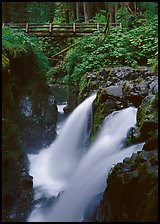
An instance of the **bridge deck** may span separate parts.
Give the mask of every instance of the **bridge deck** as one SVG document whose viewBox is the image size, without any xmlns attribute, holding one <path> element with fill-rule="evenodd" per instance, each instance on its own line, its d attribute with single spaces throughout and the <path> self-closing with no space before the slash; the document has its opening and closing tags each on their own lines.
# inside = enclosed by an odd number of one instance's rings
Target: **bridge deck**
<svg viewBox="0 0 160 224">
<path fill-rule="evenodd" d="M 8 23 L 3 23 L 2 26 L 7 26 L 13 29 L 17 32 L 23 32 L 27 33 L 31 35 L 34 35 L 38 37 L 56 37 L 63 36 L 67 37 L 78 36 L 82 36 L 87 35 L 96 31 L 99 30 L 103 31 L 105 28 L 106 24 L 105 23 L 95 24 L 97 23 L 82 24 L 78 24 L 74 23 L 69 25 L 63 24 L 51 24 L 53 23 L 48 24 L 22 23 L 16 23 L 12 24 Z M 122 26 L 120 22 L 120 24 L 116 23 L 111 23 L 109 24 L 110 28 L 115 27 L 119 27 L 121 30 Z"/>
</svg>

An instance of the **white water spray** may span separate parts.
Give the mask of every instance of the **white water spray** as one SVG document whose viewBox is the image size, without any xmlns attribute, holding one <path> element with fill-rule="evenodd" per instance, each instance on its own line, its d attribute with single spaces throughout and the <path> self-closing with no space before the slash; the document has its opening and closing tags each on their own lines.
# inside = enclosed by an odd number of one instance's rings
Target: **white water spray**
<svg viewBox="0 0 160 224">
<path fill-rule="evenodd" d="M 69 117 L 64 125 L 60 135 L 56 140 L 54 144 L 53 151 L 51 157 L 49 161 L 49 169 L 48 171 L 54 179 L 66 179 L 73 171 L 78 161 L 84 153 L 84 143 L 86 142 L 83 142 L 85 136 L 87 135 L 88 117 L 91 110 L 92 103 L 96 96 L 96 94 L 94 94 L 94 95 L 86 99 L 83 103 L 79 105 Z"/>
<path fill-rule="evenodd" d="M 118 162 L 120 162 L 127 156 L 131 156 L 133 152 L 141 151 L 143 144 L 135 145 L 124 149 L 123 144 L 128 132 L 131 127 L 135 126 L 136 122 L 136 115 L 137 109 L 132 107 L 113 113 L 106 118 L 96 140 L 88 150 L 87 152 L 85 149 L 83 153 L 79 153 L 83 148 L 81 144 L 83 130 L 86 130 L 86 124 L 88 117 L 95 95 L 90 97 L 86 100 L 78 107 L 75 110 L 70 116 L 66 122 L 60 135 L 50 149 L 46 164 L 49 163 L 49 167 L 51 174 L 53 183 L 52 188 L 53 193 L 56 187 L 57 187 L 57 193 L 64 190 L 58 199 L 53 205 L 46 209 L 42 208 L 38 208 L 34 209 L 29 218 L 28 221 L 52 222 L 79 222 L 83 220 L 84 211 L 88 203 L 93 196 L 105 190 L 107 174 L 111 167 Z M 56 184 L 57 179 L 60 180 L 58 189 Z M 30 174 L 35 178 L 34 173 Z M 48 176 L 48 171 L 45 175 Z M 65 178 L 65 185 L 63 181 Z M 41 165 L 39 160 L 39 165 Z"/>
</svg>

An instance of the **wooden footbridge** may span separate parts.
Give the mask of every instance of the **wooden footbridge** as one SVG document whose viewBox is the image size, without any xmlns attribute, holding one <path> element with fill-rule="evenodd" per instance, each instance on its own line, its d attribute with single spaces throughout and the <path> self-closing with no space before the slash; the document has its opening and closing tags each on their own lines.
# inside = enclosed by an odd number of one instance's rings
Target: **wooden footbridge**
<svg viewBox="0 0 160 224">
<path fill-rule="evenodd" d="M 62 37 L 60 36 L 67 37 L 79 37 L 83 36 L 88 35 L 98 30 L 102 31 L 105 30 L 106 23 L 94 23 L 82 24 L 74 23 L 69 25 L 63 24 L 56 24 L 50 23 L 50 24 L 22 23 L 16 23 L 12 24 L 10 23 L 4 23 L 3 22 L 2 27 L 7 26 L 13 29 L 14 29 L 15 32 L 24 32 L 30 35 L 33 35 L 39 37 Z M 122 29 L 122 24 L 114 23 L 110 23 L 109 26 L 110 28 L 117 27 L 120 29 Z"/>
</svg>

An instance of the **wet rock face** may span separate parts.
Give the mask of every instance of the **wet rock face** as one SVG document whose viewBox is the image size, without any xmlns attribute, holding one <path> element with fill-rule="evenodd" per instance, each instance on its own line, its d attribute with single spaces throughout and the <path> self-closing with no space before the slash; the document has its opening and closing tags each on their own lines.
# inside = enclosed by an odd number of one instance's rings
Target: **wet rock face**
<svg viewBox="0 0 160 224">
<path fill-rule="evenodd" d="M 96 90 L 100 88 L 108 88 L 109 94 L 110 95 L 112 95 L 120 97 L 123 99 L 128 99 L 129 102 L 138 107 L 141 103 L 143 98 L 149 94 L 150 92 L 154 93 L 157 91 L 158 87 L 158 79 L 150 70 L 150 68 L 144 67 L 142 67 L 135 69 L 128 67 L 122 67 L 118 68 L 108 68 L 104 69 L 104 68 L 99 71 L 91 73 L 86 73 L 84 76 L 84 84 L 82 89 L 78 97 L 82 100 L 88 96 L 94 91 L 92 90 Z"/>
<path fill-rule="evenodd" d="M 43 98 L 40 98 L 35 101 L 36 100 L 32 98 L 34 97 L 24 96 L 22 97 L 20 102 L 21 114 L 21 125 L 22 139 L 24 146 L 28 153 L 29 152 L 36 152 L 36 150 L 40 149 L 43 147 L 47 147 L 52 142 L 56 135 L 55 129 L 56 129 L 57 108 L 55 99 L 53 95 L 44 95 Z"/>
<path fill-rule="evenodd" d="M 64 113 L 69 113 L 70 111 L 70 109 L 68 105 L 66 105 L 63 109 Z"/>
<path fill-rule="evenodd" d="M 31 211 L 30 204 L 32 200 L 33 193 L 32 192 L 33 181 L 33 177 L 28 174 L 29 173 L 24 171 L 21 175 L 20 179 L 20 183 L 19 183 L 21 187 L 20 188 L 16 193 L 15 204 L 15 209 L 16 213 L 15 214 L 15 218 L 13 215 L 12 220 L 15 222 L 24 221 L 22 222 L 26 221 L 27 216 Z M 14 212 L 14 205 L 12 209 Z"/>
<path fill-rule="evenodd" d="M 104 118 L 110 113 L 117 110 L 131 106 L 139 107 L 142 103 L 144 98 L 148 96 L 149 94 L 153 95 L 157 92 L 158 88 L 158 76 L 151 72 L 150 68 L 144 67 L 140 67 L 135 69 L 128 67 L 122 67 L 118 68 L 104 68 L 99 71 L 90 73 L 86 73 L 84 76 L 84 84 L 80 91 L 79 96 L 80 101 L 81 101 L 91 94 L 93 91 L 97 91 L 97 96 L 94 102 L 93 108 L 95 112 L 93 116 L 94 117 L 93 128 L 92 136 L 94 136 Z"/>
<path fill-rule="evenodd" d="M 149 94 L 142 100 L 142 104 L 139 106 L 137 114 L 137 125 L 136 130 L 133 130 L 130 134 L 129 138 L 131 143 L 145 142 L 144 148 L 142 149 L 147 150 L 154 150 L 158 148 L 158 92 L 155 94 Z"/>
<path fill-rule="evenodd" d="M 17 164 L 16 171 L 14 170 L 12 171 L 12 175 L 14 179 L 14 181 L 11 186 L 11 184 L 12 180 L 8 181 L 7 179 L 5 185 L 6 189 L 3 189 L 2 194 L 3 192 L 2 205 L 2 220 L 5 222 L 22 222 L 26 221 L 26 218 L 30 211 L 30 208 L 33 194 L 32 191 L 33 181 L 33 177 L 29 175 L 29 174 L 26 168 L 23 164 L 23 159 L 19 157 L 19 161 L 17 161 Z"/>
<path fill-rule="evenodd" d="M 100 89 L 98 90 L 96 99 L 95 100 L 93 106 L 93 112 L 94 110 L 93 117 L 93 123 L 91 135 L 91 139 L 95 139 L 94 138 L 97 132 L 100 128 L 100 126 L 102 123 L 106 115 L 107 115 L 113 112 L 113 111 L 122 109 L 124 106 L 124 105 L 126 102 L 121 103 L 123 102 L 120 99 L 120 97 L 114 95 L 117 95 L 117 93 L 112 95 L 112 89 L 114 92 L 114 88 L 113 88 L 110 90 L 108 90 L 109 86 L 108 88 Z M 119 92 L 119 89 L 118 90 Z M 111 94 L 108 94 L 109 93 Z"/>
<path fill-rule="evenodd" d="M 144 151 L 136 153 L 133 153 L 131 157 L 126 157 L 122 163 L 118 163 L 111 171 L 107 180 L 107 186 L 105 191 L 102 196 L 102 199 L 97 204 L 97 201 L 92 201 L 86 210 L 84 217 L 84 222 L 148 222 L 158 222 L 158 153 L 157 149 L 152 151 Z"/>
<path fill-rule="evenodd" d="M 125 158 L 122 163 L 118 163 L 113 169 L 107 180 L 107 187 L 105 191 L 96 215 L 98 222 L 116 222 L 120 221 L 123 222 L 140 221 L 144 221 L 154 222 L 158 221 L 158 184 L 157 186 L 158 178 L 158 154 L 157 150 L 153 150 L 155 151 L 149 152 L 143 151 L 138 153 L 134 153 L 131 158 Z"/>
</svg>

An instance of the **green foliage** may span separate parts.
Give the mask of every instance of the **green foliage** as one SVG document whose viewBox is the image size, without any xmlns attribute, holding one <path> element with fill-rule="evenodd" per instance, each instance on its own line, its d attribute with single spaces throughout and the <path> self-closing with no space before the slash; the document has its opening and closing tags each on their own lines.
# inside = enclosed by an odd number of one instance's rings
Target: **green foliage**
<svg viewBox="0 0 160 224">
<path fill-rule="evenodd" d="M 47 79 L 49 83 L 58 83 L 63 82 L 63 78 L 67 75 L 65 64 L 65 62 L 61 61 L 59 61 L 61 62 L 57 65 L 53 67 L 52 67 L 47 71 L 46 76 Z"/>
<path fill-rule="evenodd" d="M 55 37 L 50 38 L 46 37 L 47 38 L 42 38 L 40 39 L 41 49 L 48 57 L 50 57 L 59 52 L 68 46 L 71 46 L 69 45 L 73 44 L 73 38 L 67 38 L 67 39 L 63 37 L 62 38 L 60 37 L 57 38 Z M 64 55 L 59 55 L 58 57 L 59 59 L 64 58 Z"/>
<path fill-rule="evenodd" d="M 118 23 L 122 23 L 123 27 L 127 28 L 126 27 L 126 17 L 129 17 L 129 14 L 126 8 L 126 7 L 123 6 L 125 5 L 121 5 L 121 7 L 116 11 L 115 16 L 115 22 Z"/>
<path fill-rule="evenodd" d="M 138 6 L 144 14 L 144 16 L 147 20 L 149 22 L 154 22 L 155 16 L 158 12 L 158 2 L 138 2 Z"/>
<path fill-rule="evenodd" d="M 45 72 L 49 65 L 48 64 L 48 60 L 46 56 L 44 54 L 41 49 L 42 48 L 41 44 L 38 40 L 38 39 L 33 37 L 29 37 L 24 33 L 14 33 L 14 31 L 8 27 L 3 27 L 2 30 L 2 41 L 3 61 L 3 66 L 5 66 L 8 60 L 8 64 L 10 58 L 14 59 L 19 57 L 20 56 L 24 55 L 32 57 L 34 57 L 34 60 L 36 60 L 37 68 L 38 69 L 42 72 Z"/>
<path fill-rule="evenodd" d="M 95 17 L 90 21 L 97 23 L 106 23 L 107 19 L 107 17 L 106 10 L 100 10 L 100 12 L 95 15 Z"/>
<path fill-rule="evenodd" d="M 74 48 L 69 51 L 66 57 L 66 66 L 68 75 L 74 79 L 79 81 L 83 75 L 87 72 L 91 72 L 95 69 L 97 70 L 103 67 L 129 66 L 133 67 L 140 66 L 144 66 L 152 63 L 156 61 L 156 59 L 158 52 L 158 23 L 156 19 L 155 22 L 150 24 L 146 22 L 143 26 L 139 26 L 133 29 L 126 31 L 121 32 L 116 29 L 111 30 L 109 34 L 104 41 L 101 41 L 103 37 L 103 34 L 99 32 L 95 32 L 95 33 L 87 37 L 82 39 L 81 43 Z"/>
<path fill-rule="evenodd" d="M 56 7 L 57 5 L 55 12 L 55 18 L 54 22 L 57 23 L 65 23 L 66 19 L 65 14 L 66 8 L 66 4 L 63 3 L 65 2 L 56 2 Z"/>
<path fill-rule="evenodd" d="M 22 52 L 26 53 L 27 51 L 26 45 L 22 42 L 26 40 L 23 40 L 23 34 L 21 33 L 17 33 L 15 34 L 13 30 L 12 30 L 8 27 L 3 27 L 2 32 L 2 49 L 6 51 L 8 53 L 14 58 L 19 54 L 23 53 Z"/>
</svg>

